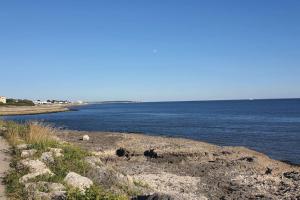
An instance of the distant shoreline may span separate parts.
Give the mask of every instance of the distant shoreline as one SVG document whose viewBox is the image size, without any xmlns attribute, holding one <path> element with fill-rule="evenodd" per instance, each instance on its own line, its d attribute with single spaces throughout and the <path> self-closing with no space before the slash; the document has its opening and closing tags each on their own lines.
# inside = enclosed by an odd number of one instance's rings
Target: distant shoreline
<svg viewBox="0 0 300 200">
<path fill-rule="evenodd" d="M 46 114 L 51 113 L 66 112 L 71 111 L 73 110 L 69 107 L 78 106 L 80 105 L 78 104 L 68 104 L 64 105 L 46 105 L 26 106 L 1 106 L 0 109 L 0 116 L 4 116 L 23 115 L 27 115 Z"/>
</svg>

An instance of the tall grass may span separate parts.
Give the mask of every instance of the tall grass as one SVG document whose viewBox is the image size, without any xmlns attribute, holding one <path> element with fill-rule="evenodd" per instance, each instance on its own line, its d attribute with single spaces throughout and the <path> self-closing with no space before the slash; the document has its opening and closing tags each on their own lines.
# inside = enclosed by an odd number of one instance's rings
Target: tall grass
<svg viewBox="0 0 300 200">
<path fill-rule="evenodd" d="M 15 146 L 21 143 L 36 144 L 41 144 L 50 143 L 54 141 L 55 139 L 55 129 L 48 125 L 44 125 L 39 123 L 34 122 L 24 123 L 26 124 L 21 124 L 10 121 L 2 121 L 0 124 L 2 124 L 2 126 L 6 127 L 7 130 L 3 133 L 4 136 L 12 146 Z"/>
</svg>

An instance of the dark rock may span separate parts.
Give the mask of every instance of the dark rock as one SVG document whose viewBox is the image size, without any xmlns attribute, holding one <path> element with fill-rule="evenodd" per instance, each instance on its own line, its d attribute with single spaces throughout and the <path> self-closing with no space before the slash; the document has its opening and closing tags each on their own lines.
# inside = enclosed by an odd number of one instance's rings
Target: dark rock
<svg viewBox="0 0 300 200">
<path fill-rule="evenodd" d="M 245 157 L 238 159 L 240 160 L 249 162 L 253 162 L 254 160 L 254 158 L 252 157 Z"/>
<path fill-rule="evenodd" d="M 295 181 L 300 181 L 300 174 L 297 172 L 293 171 L 291 172 L 286 172 L 282 175 L 285 175 L 283 176 L 289 179 L 291 179 Z"/>
<path fill-rule="evenodd" d="M 171 197 L 171 196 L 163 194 L 159 194 L 155 193 L 156 194 L 148 195 L 143 195 L 132 198 L 131 200 L 173 200 L 175 199 Z"/>
<path fill-rule="evenodd" d="M 117 148 L 116 155 L 120 157 L 124 157 L 124 156 L 128 158 L 130 156 L 130 152 L 127 150 L 123 148 L 119 148 L 118 150 Z"/>
<path fill-rule="evenodd" d="M 268 168 L 267 169 L 265 172 L 266 175 L 272 174 L 272 169 Z"/>
<path fill-rule="evenodd" d="M 228 155 L 233 154 L 231 152 L 227 151 L 222 151 L 221 153 L 224 155 Z"/>
<path fill-rule="evenodd" d="M 151 149 L 146 151 L 145 150 L 144 155 L 145 157 L 154 158 L 158 158 L 158 154 L 153 150 L 155 149 Z"/>
</svg>

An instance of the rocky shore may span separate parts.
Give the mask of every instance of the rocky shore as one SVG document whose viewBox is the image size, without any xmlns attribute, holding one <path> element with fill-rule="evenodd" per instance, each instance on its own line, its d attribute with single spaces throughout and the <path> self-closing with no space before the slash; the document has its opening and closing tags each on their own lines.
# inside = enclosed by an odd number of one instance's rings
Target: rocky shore
<svg viewBox="0 0 300 200">
<path fill-rule="evenodd" d="M 129 175 L 136 181 L 147 186 L 146 194 L 156 193 L 168 195 L 170 199 L 186 200 L 221 199 L 300 199 L 300 168 L 279 161 L 273 160 L 265 155 L 243 147 L 222 147 L 206 143 L 184 139 L 149 136 L 137 134 L 112 133 L 102 132 L 87 132 L 65 131 L 57 135 L 64 140 L 78 145 L 93 152 L 108 167 L 110 167 L 123 174 Z M 79 140 L 85 134 L 89 134 L 89 140 Z M 111 187 L 109 183 L 105 183 L 107 187 Z"/>
<path fill-rule="evenodd" d="M 56 130 L 36 124 L 20 125 L 13 123 L 3 123 L 3 134 L 13 147 L 12 154 L 13 158 L 11 165 L 13 169 L 5 179 L 8 196 L 12 199 L 45 199 L 49 200 L 64 199 L 106 199 L 123 200 L 127 199 L 136 200 L 193 200 L 260 199 L 279 199 L 296 200 L 300 199 L 300 168 L 279 161 L 273 160 L 265 155 L 243 147 L 222 147 L 202 142 L 185 139 L 120 133 L 100 132 L 85 132 L 65 130 Z"/>
</svg>

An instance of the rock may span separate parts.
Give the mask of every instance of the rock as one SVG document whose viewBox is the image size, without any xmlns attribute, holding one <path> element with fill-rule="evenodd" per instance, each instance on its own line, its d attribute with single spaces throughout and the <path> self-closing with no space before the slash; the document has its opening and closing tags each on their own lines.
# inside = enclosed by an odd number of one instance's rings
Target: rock
<svg viewBox="0 0 300 200">
<path fill-rule="evenodd" d="M 85 160 L 87 163 L 93 167 L 100 166 L 104 165 L 103 164 L 100 158 L 95 156 L 88 156 L 90 157 L 86 157 Z"/>
<path fill-rule="evenodd" d="M 238 160 L 250 162 L 254 162 L 254 157 L 243 157 Z"/>
<path fill-rule="evenodd" d="M 286 172 L 282 175 L 285 177 L 289 179 L 291 179 L 295 181 L 300 181 L 300 173 L 293 171 L 291 172 Z"/>
<path fill-rule="evenodd" d="M 82 138 L 83 141 L 89 141 L 90 139 L 91 138 L 87 135 L 84 135 Z"/>
<path fill-rule="evenodd" d="M 23 176 L 19 179 L 19 182 L 23 184 L 29 181 L 29 180 L 41 175 L 48 175 L 52 176 L 54 175 L 48 167 L 44 163 L 39 160 L 31 160 L 25 159 L 20 162 L 21 165 L 28 168 L 30 173 Z"/>
<path fill-rule="evenodd" d="M 21 150 L 28 149 L 29 147 L 29 145 L 27 144 L 20 144 L 15 147 L 19 150 Z"/>
<path fill-rule="evenodd" d="M 117 148 L 116 155 L 119 157 L 123 157 L 124 156 L 128 158 L 130 156 L 130 152 L 127 150 L 123 148 L 119 148 L 118 150 Z"/>
<path fill-rule="evenodd" d="M 59 148 L 50 148 L 50 150 L 49 148 L 50 152 L 52 152 L 54 157 L 59 157 L 63 156 L 63 152 L 62 154 L 63 150 Z"/>
<path fill-rule="evenodd" d="M 62 149 L 56 148 L 50 148 L 48 152 L 44 152 L 41 156 L 41 159 L 43 162 L 52 163 L 54 162 L 54 157 L 61 157 L 64 155 L 60 152 L 62 152 Z"/>
<path fill-rule="evenodd" d="M 43 154 L 42 152 L 41 159 L 42 161 L 48 163 L 53 163 L 54 161 L 53 153 L 51 152 L 44 152 Z"/>
<path fill-rule="evenodd" d="M 26 191 L 28 195 L 28 199 L 33 200 L 39 199 L 48 200 L 62 200 L 66 199 L 66 190 L 65 186 L 59 183 L 53 183 L 45 182 L 39 181 L 41 182 L 33 183 L 27 183 L 25 186 L 25 191 Z"/>
<path fill-rule="evenodd" d="M 149 150 L 148 150 L 144 152 L 144 156 L 151 158 L 158 158 L 158 154 L 153 150 L 155 149 L 151 149 Z"/>
<path fill-rule="evenodd" d="M 3 126 L 1 126 L 0 129 L 0 131 L 7 131 L 7 128 Z"/>
<path fill-rule="evenodd" d="M 108 189 L 117 185 L 121 185 L 131 188 L 134 186 L 133 179 L 131 176 L 126 176 L 118 172 L 112 168 L 108 167 L 103 165 L 104 166 L 92 166 L 92 169 L 90 169 L 87 175 L 89 177 L 96 183 L 104 186 Z"/>
<path fill-rule="evenodd" d="M 161 194 L 155 193 L 156 194 L 148 195 L 143 195 L 132 198 L 132 200 L 174 200 L 174 198 L 170 196 L 165 194 Z"/>
<path fill-rule="evenodd" d="M 23 150 L 21 153 L 21 157 L 23 158 L 27 158 L 32 156 L 38 151 L 34 149 L 29 149 L 31 150 Z"/>
<path fill-rule="evenodd" d="M 267 168 L 265 172 L 266 175 L 272 174 L 272 169 L 268 167 Z"/>
<path fill-rule="evenodd" d="M 69 172 L 65 178 L 64 180 L 68 186 L 72 187 L 77 188 L 82 192 L 86 192 L 84 191 L 89 188 L 93 185 L 93 183 L 89 178 L 85 177 L 82 176 L 74 172 Z"/>
</svg>

